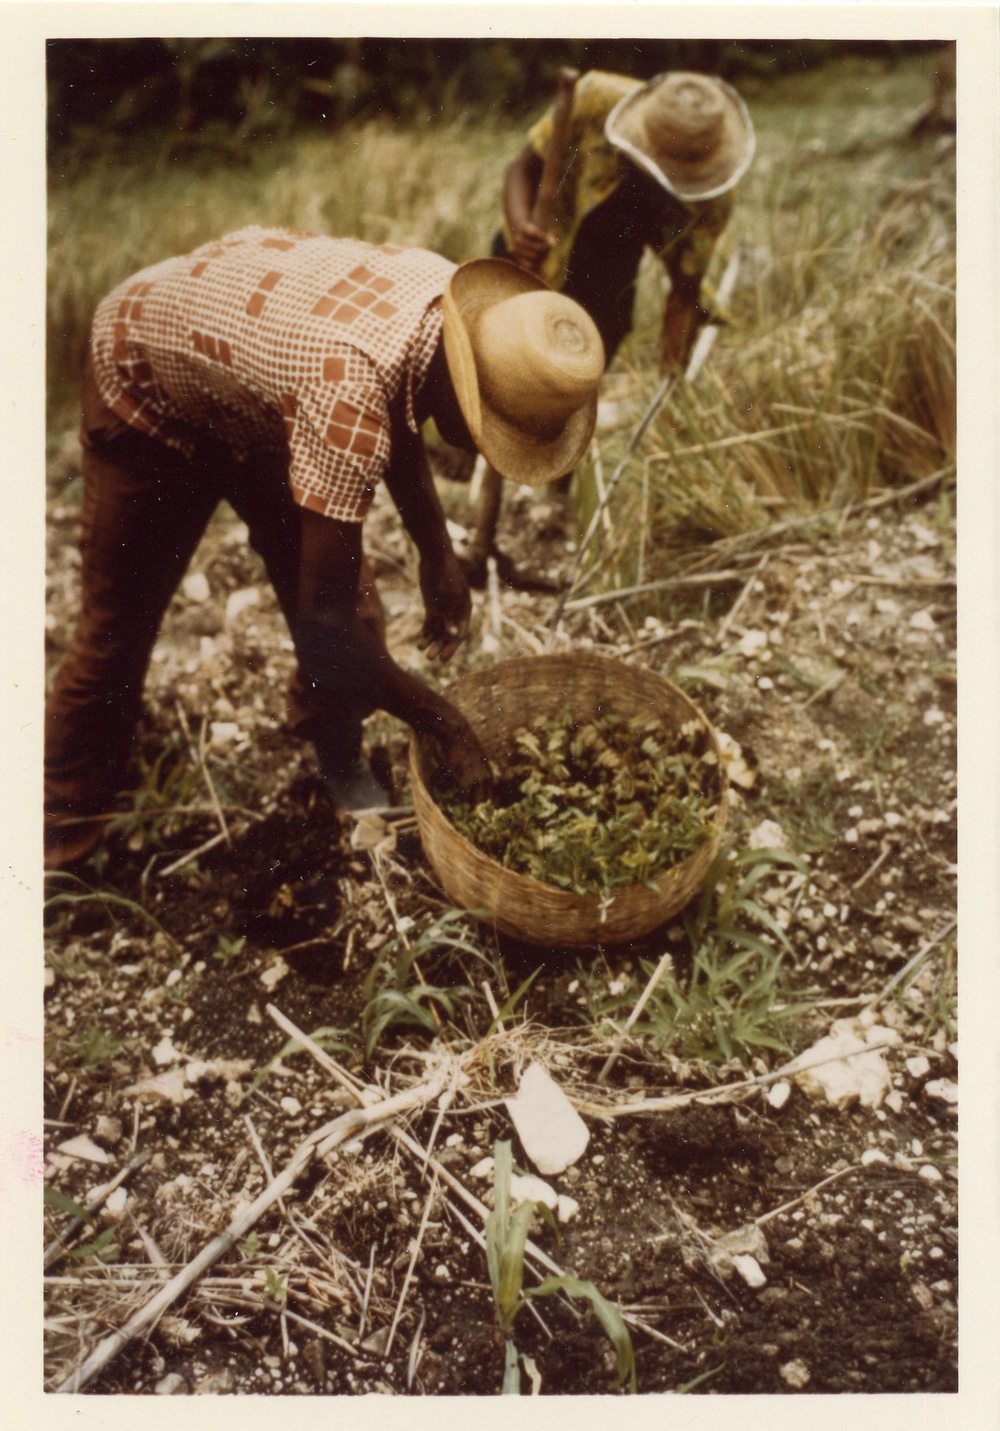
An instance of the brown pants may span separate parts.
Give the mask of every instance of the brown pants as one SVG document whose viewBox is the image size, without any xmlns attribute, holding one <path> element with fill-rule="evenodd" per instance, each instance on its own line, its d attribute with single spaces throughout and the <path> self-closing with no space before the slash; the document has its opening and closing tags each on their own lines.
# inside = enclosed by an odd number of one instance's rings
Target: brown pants
<svg viewBox="0 0 1000 1431">
<path fill-rule="evenodd" d="M 286 619 L 293 630 L 299 570 L 299 515 L 287 483 L 287 460 L 277 452 L 261 452 L 237 463 L 222 445 L 208 438 L 193 460 L 121 423 L 102 403 L 88 367 L 84 380 L 82 429 L 84 494 L 81 524 L 82 611 L 45 709 L 45 868 L 61 868 L 88 855 L 100 841 L 101 823 L 86 818 L 107 811 L 124 782 L 135 727 L 141 714 L 144 676 L 162 619 L 219 501 L 228 500 L 248 528 L 250 543 L 263 560 Z M 323 742 L 329 763 L 351 765 L 361 749 L 361 722 L 371 708 L 330 705 L 297 671 L 288 685 L 288 722 L 295 735 Z M 385 636 L 381 602 L 366 564 L 359 593 L 359 612 Z"/>
</svg>

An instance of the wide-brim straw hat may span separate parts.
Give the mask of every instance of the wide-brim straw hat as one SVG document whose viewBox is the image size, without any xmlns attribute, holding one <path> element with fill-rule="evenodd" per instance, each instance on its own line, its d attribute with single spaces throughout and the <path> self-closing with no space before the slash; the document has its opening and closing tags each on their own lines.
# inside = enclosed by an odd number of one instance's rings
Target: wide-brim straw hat
<svg viewBox="0 0 1000 1431">
<path fill-rule="evenodd" d="M 474 441 L 489 463 L 506 479 L 534 485 L 550 482 L 571 472 L 587 450 L 596 422 L 598 384 L 604 369 L 604 346 L 594 322 L 578 303 L 550 289 L 541 279 L 505 259 L 478 259 L 459 266 L 451 276 L 443 296 L 445 353 L 458 401 Z"/>
<path fill-rule="evenodd" d="M 698 201 L 716 197 L 734 186 L 746 171 L 754 155 L 755 135 L 750 117 L 740 96 L 724 81 L 695 73 L 675 72 L 662 75 L 624 96 L 608 116 L 605 128 L 607 140 L 680 200 Z"/>
</svg>

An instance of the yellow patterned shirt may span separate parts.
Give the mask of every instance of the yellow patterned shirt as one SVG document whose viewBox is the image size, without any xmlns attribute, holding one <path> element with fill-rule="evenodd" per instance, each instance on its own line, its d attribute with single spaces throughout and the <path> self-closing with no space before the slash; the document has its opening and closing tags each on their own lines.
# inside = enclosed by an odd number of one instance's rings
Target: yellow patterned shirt
<svg viewBox="0 0 1000 1431">
<path fill-rule="evenodd" d="M 568 164 L 554 201 L 552 230 L 558 237 L 541 270 L 541 276 L 557 290 L 563 285 L 573 244 L 583 219 L 617 189 L 631 166 L 628 159 L 612 146 L 605 133 L 606 119 L 624 95 L 642 86 L 643 81 L 600 71 L 590 71 L 582 76 L 575 87 L 569 135 Z M 664 189 L 659 192 L 662 199 L 662 230 L 652 244 L 671 276 L 703 277 L 709 265 L 717 242 L 730 217 L 735 189 L 710 200 L 684 203 Z M 552 136 L 553 117 L 551 108 L 528 132 L 528 145 L 543 160 Z M 505 223 L 504 232 L 509 246 L 512 238 Z"/>
</svg>

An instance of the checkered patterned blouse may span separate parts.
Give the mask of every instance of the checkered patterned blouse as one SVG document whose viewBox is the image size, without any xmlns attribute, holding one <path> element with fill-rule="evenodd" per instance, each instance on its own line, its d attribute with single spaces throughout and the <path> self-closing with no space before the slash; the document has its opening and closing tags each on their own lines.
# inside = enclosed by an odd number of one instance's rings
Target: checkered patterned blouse
<svg viewBox="0 0 1000 1431">
<path fill-rule="evenodd" d="M 92 328 L 92 351 L 96 381 L 108 408 L 131 426 L 192 456 L 198 432 L 209 430 L 240 457 L 257 447 L 288 448 L 290 487 L 298 504 L 342 521 L 363 521 L 389 460 L 392 421 L 403 419 L 416 431 L 413 406 L 441 334 L 440 296 L 455 265 L 431 252 L 252 226 L 136 273 L 101 301 Z"/>
</svg>

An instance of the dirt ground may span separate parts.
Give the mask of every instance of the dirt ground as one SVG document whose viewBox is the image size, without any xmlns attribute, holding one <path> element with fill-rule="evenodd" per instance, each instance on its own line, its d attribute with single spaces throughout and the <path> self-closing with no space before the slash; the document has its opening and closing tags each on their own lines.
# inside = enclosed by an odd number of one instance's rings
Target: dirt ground
<svg viewBox="0 0 1000 1431">
<path fill-rule="evenodd" d="M 448 911 L 407 811 L 367 827 L 332 813 L 309 749 L 281 727 L 292 648 L 273 597 L 234 517 L 220 511 L 170 612 L 151 669 L 137 755 L 155 775 L 122 813 L 86 883 L 119 899 L 58 899 L 84 887 L 54 885 L 47 915 L 46 1185 L 47 1189 L 46 1389 L 54 1389 L 267 1186 L 311 1133 L 355 1105 L 348 1089 L 288 1037 L 269 1009 L 316 1038 L 343 1072 L 393 1094 L 441 1072 L 452 1091 L 389 1128 L 369 1128 L 307 1170 L 235 1245 L 86 1385 L 93 1394 L 495 1395 L 504 1368 L 476 1209 L 457 1189 L 489 1202 L 482 1163 L 512 1130 L 506 1104 L 527 1064 L 540 1061 L 582 1110 L 590 1139 L 582 1158 L 549 1182 L 579 1206 L 557 1231 L 539 1218 L 531 1236 L 545 1255 L 616 1301 L 630 1325 L 639 1393 L 949 1392 L 957 1388 L 957 1038 L 952 931 L 956 900 L 955 564 L 951 495 L 936 491 L 788 533 L 752 551 L 752 581 L 672 592 L 670 608 L 632 602 L 570 609 L 567 637 L 676 678 L 742 751 L 753 788 L 735 788 L 731 845 L 780 841 L 808 861 L 808 875 L 776 872 L 762 896 L 793 942 L 788 984 L 812 1009 L 792 1025 L 796 1052 L 858 1015 L 885 1033 L 880 1091 L 832 1104 L 791 1076 L 748 1087 L 741 1081 L 781 1069 L 782 1051 L 720 1063 L 630 1036 L 605 1083 L 598 1079 L 618 1027 L 647 980 L 640 963 L 671 949 L 682 972 L 689 952 L 678 922 L 639 946 L 572 952 L 516 945 L 469 926 L 482 955 L 429 949 L 420 970 L 429 983 L 470 988 L 447 1038 L 395 1023 L 365 1063 L 359 1037 L 373 969 Z M 586 1303 L 551 1296 L 518 1314 L 516 1342 L 535 1362 L 543 1395 L 612 1393 L 613 1349 Z M 71 438 L 50 463 L 49 655 L 54 668 L 70 634 L 77 588 L 78 453 Z M 404 665 L 444 682 L 413 645 L 422 620 L 411 554 L 390 509 L 380 504 L 365 531 L 389 617 L 390 645 Z M 505 589 L 496 601 L 477 593 L 472 631 L 453 672 L 542 648 L 553 597 Z M 557 576 L 571 561 L 559 499 L 521 489 L 508 498 L 500 541 L 522 564 Z M 369 733 L 401 807 L 407 805 L 406 730 L 379 715 Z M 536 973 L 515 1018 L 487 1036 L 491 1007 Z M 73 1209 L 123 1171 L 121 1184 L 61 1246 Z M 457 524 L 467 512 L 448 485 Z"/>
</svg>

